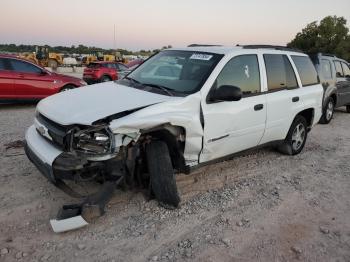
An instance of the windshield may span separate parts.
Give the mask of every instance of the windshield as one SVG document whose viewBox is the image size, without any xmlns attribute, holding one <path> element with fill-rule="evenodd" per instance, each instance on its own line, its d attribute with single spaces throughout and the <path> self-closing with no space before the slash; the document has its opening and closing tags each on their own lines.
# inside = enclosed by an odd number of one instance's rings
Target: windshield
<svg viewBox="0 0 350 262">
<path fill-rule="evenodd" d="M 91 68 L 100 68 L 101 66 L 101 64 L 97 63 L 91 63 L 86 67 Z"/>
<path fill-rule="evenodd" d="M 126 79 L 146 86 L 161 87 L 168 90 L 176 95 L 176 93 L 186 94 L 190 94 L 198 91 L 207 79 L 209 75 L 223 56 L 218 54 L 200 52 L 186 51 L 174 51 L 170 50 L 168 51 L 163 51 L 155 55 L 141 65 L 128 75 Z"/>
</svg>

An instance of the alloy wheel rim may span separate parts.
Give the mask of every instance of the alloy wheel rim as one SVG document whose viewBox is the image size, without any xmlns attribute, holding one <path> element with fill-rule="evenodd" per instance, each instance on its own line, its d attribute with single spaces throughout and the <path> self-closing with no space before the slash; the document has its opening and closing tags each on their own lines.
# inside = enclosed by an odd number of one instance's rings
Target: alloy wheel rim
<svg viewBox="0 0 350 262">
<path fill-rule="evenodd" d="M 295 128 L 292 135 L 292 146 L 295 151 L 299 150 L 303 144 L 305 139 L 306 133 L 306 131 L 305 126 L 301 123 L 299 123 Z"/>
<path fill-rule="evenodd" d="M 334 106 L 332 102 L 333 101 L 329 101 L 328 105 L 327 106 L 326 115 L 326 119 L 329 120 L 332 118 L 333 114 Z"/>
</svg>

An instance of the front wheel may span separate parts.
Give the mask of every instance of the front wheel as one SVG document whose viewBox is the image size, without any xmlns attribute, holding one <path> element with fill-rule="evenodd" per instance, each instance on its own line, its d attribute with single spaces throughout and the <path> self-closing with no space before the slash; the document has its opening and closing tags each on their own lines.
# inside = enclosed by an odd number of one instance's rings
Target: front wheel
<svg viewBox="0 0 350 262">
<path fill-rule="evenodd" d="M 294 120 L 288 132 L 287 136 L 282 144 L 279 148 L 279 151 L 285 154 L 290 155 L 295 155 L 300 153 L 303 149 L 305 145 L 307 137 L 307 124 L 306 119 L 302 116 L 298 115 Z"/>
<path fill-rule="evenodd" d="M 167 144 L 162 141 L 154 141 L 146 146 L 146 157 L 148 169 L 150 176 L 150 183 L 151 189 L 159 203 L 163 206 L 170 209 L 178 207 L 180 202 L 180 198 L 178 193 L 177 188 L 174 171 Z"/>
<path fill-rule="evenodd" d="M 101 80 L 101 82 L 108 82 L 112 80 L 109 76 L 103 76 Z"/>
<path fill-rule="evenodd" d="M 70 90 L 74 88 L 75 87 L 71 85 L 67 85 L 63 87 L 62 87 L 60 91 L 60 92 L 64 92 Z"/>
<path fill-rule="evenodd" d="M 329 124 L 333 117 L 335 104 L 333 98 L 331 97 L 330 96 L 327 100 L 326 104 L 323 110 L 323 114 L 320 120 L 320 123 L 323 124 Z"/>
</svg>

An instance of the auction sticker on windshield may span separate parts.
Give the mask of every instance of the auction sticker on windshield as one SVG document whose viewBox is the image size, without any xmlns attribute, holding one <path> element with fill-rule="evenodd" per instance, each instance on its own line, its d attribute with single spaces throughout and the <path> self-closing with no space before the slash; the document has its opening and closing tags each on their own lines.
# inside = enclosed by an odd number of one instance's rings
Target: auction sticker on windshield
<svg viewBox="0 0 350 262">
<path fill-rule="evenodd" d="M 193 54 L 190 58 L 190 59 L 201 60 L 209 61 L 213 56 L 213 55 L 204 54 L 197 53 Z"/>
</svg>

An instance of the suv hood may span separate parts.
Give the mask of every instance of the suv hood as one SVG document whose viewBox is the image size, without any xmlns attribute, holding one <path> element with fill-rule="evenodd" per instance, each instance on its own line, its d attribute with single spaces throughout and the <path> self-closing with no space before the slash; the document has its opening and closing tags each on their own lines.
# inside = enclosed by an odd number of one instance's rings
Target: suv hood
<svg viewBox="0 0 350 262">
<path fill-rule="evenodd" d="M 80 124 L 85 125 L 90 125 L 94 122 L 114 114 L 147 106 L 171 100 L 182 99 L 178 97 L 171 97 L 153 93 L 121 85 L 114 82 L 106 82 L 106 83 L 78 88 L 51 96 L 41 101 L 37 107 L 37 111 L 51 120 L 62 125 Z"/>
</svg>

